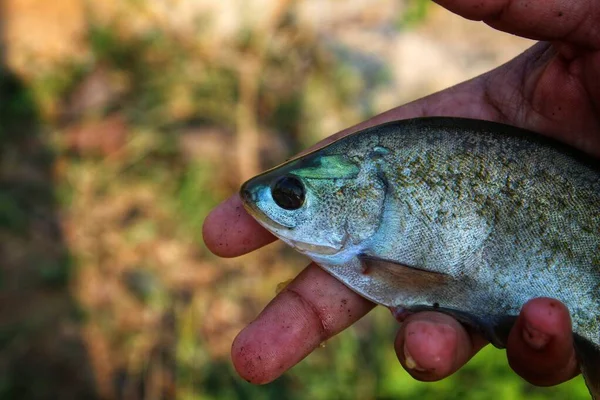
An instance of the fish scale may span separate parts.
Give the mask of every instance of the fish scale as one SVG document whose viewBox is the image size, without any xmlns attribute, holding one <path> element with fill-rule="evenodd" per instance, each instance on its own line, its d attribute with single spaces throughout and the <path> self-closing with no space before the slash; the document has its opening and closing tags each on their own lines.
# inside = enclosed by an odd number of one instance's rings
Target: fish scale
<svg viewBox="0 0 600 400">
<path fill-rule="evenodd" d="M 305 254 L 355 292 L 398 313 L 433 309 L 450 315 L 478 330 L 497 347 L 505 347 L 510 328 L 523 305 L 530 299 L 543 296 L 559 299 L 569 308 L 572 318 L 575 347 L 584 377 L 593 398 L 600 399 L 600 292 L 600 171 L 596 160 L 565 145 L 535 133 L 493 122 L 456 118 L 430 117 L 386 123 L 351 134 L 308 154 L 293 159 L 246 182 L 240 192 L 246 208 L 259 223 L 285 242 Z M 276 202 L 282 195 L 292 207 L 284 209 Z"/>
</svg>

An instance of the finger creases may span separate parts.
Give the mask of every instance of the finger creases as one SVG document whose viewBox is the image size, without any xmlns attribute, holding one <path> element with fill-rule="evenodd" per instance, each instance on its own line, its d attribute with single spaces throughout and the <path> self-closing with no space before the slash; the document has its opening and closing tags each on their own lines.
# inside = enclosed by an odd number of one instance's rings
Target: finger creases
<svg viewBox="0 0 600 400">
<path fill-rule="evenodd" d="M 250 383 L 261 384 L 270 382 L 304 358 L 324 341 L 338 333 L 362 317 L 373 308 L 374 304 L 359 296 L 314 264 L 310 264 L 301 274 L 273 299 L 260 315 L 239 334 L 232 345 L 232 360 L 237 372 Z"/>
<path fill-rule="evenodd" d="M 435 0 L 438 4 L 466 18 L 474 20 L 482 20 L 494 28 L 514 34 L 538 40 L 555 41 L 565 41 L 582 46 L 596 49 L 600 48 L 600 32 L 595 27 L 600 16 L 600 8 L 597 1 L 591 0 L 572 1 L 568 0 Z"/>
<path fill-rule="evenodd" d="M 573 342 L 571 322 L 568 310 L 562 303 L 556 300 L 547 298 L 539 298 L 530 301 L 524 306 L 510 333 L 507 345 L 507 357 L 512 368 L 525 379 L 534 385 L 543 386 L 555 385 L 571 379 L 579 373 Z"/>
</svg>

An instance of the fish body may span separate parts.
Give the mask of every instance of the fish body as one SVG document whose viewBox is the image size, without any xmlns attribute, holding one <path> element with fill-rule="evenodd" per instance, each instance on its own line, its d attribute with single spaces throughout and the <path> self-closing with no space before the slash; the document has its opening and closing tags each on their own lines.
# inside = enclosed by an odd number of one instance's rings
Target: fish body
<svg viewBox="0 0 600 400">
<path fill-rule="evenodd" d="M 355 292 L 374 302 L 400 312 L 433 309 L 444 312 L 477 329 L 497 347 L 505 347 L 510 328 L 523 305 L 534 297 L 551 297 L 562 301 L 571 313 L 576 350 L 588 388 L 595 399 L 600 397 L 600 170 L 593 159 L 571 148 L 534 133 L 492 122 L 455 118 L 434 117 L 390 122 L 352 134 L 310 153 L 291 160 L 246 182 L 240 192 L 246 208 L 257 221 L 281 239 L 309 257 Z"/>
</svg>

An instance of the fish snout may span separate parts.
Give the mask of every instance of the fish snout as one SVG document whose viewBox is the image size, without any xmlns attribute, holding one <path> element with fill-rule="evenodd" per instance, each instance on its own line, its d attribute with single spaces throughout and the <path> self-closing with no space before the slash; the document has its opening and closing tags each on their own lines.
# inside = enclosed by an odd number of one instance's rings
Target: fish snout
<svg viewBox="0 0 600 400">
<path fill-rule="evenodd" d="M 245 182 L 240 189 L 240 196 L 243 202 L 247 204 L 255 202 L 257 198 L 254 192 L 249 189 L 248 184 L 250 182 Z"/>
</svg>

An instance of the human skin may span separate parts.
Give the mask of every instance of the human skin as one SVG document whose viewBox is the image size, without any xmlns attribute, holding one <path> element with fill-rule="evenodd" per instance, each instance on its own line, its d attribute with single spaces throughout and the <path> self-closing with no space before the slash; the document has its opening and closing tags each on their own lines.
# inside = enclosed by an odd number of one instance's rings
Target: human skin
<svg viewBox="0 0 600 400">
<path fill-rule="evenodd" d="M 538 132 L 562 141 L 600 158 L 600 2 L 591 0 L 438 0 L 438 4 L 468 19 L 480 20 L 494 28 L 540 41 L 529 50 L 501 67 L 451 88 L 381 114 L 326 139 L 326 143 L 363 128 L 393 120 L 427 116 L 458 116 L 502 122 Z M 232 360 L 237 371 L 244 379 L 257 384 L 270 382 L 304 358 L 321 343 L 351 325 L 371 310 L 374 304 L 360 297 L 312 263 L 268 304 L 261 314 L 238 335 L 232 346 Z M 554 385 L 575 377 L 579 371 L 572 343 L 571 324 L 568 310 L 558 300 L 539 298 L 525 304 L 509 336 L 506 355 L 513 370 L 532 384 L 543 386 Z M 465 363 L 488 342 L 449 316 L 434 312 L 424 312 L 408 316 L 401 325 L 394 344 L 399 361 L 414 378 L 424 381 L 433 381 L 448 377 Z M 203 229 L 204 240 L 210 250 L 223 257 L 234 257 L 253 251 L 276 239 L 245 212 L 238 196 L 233 196 L 215 208 L 206 220 Z"/>
</svg>

